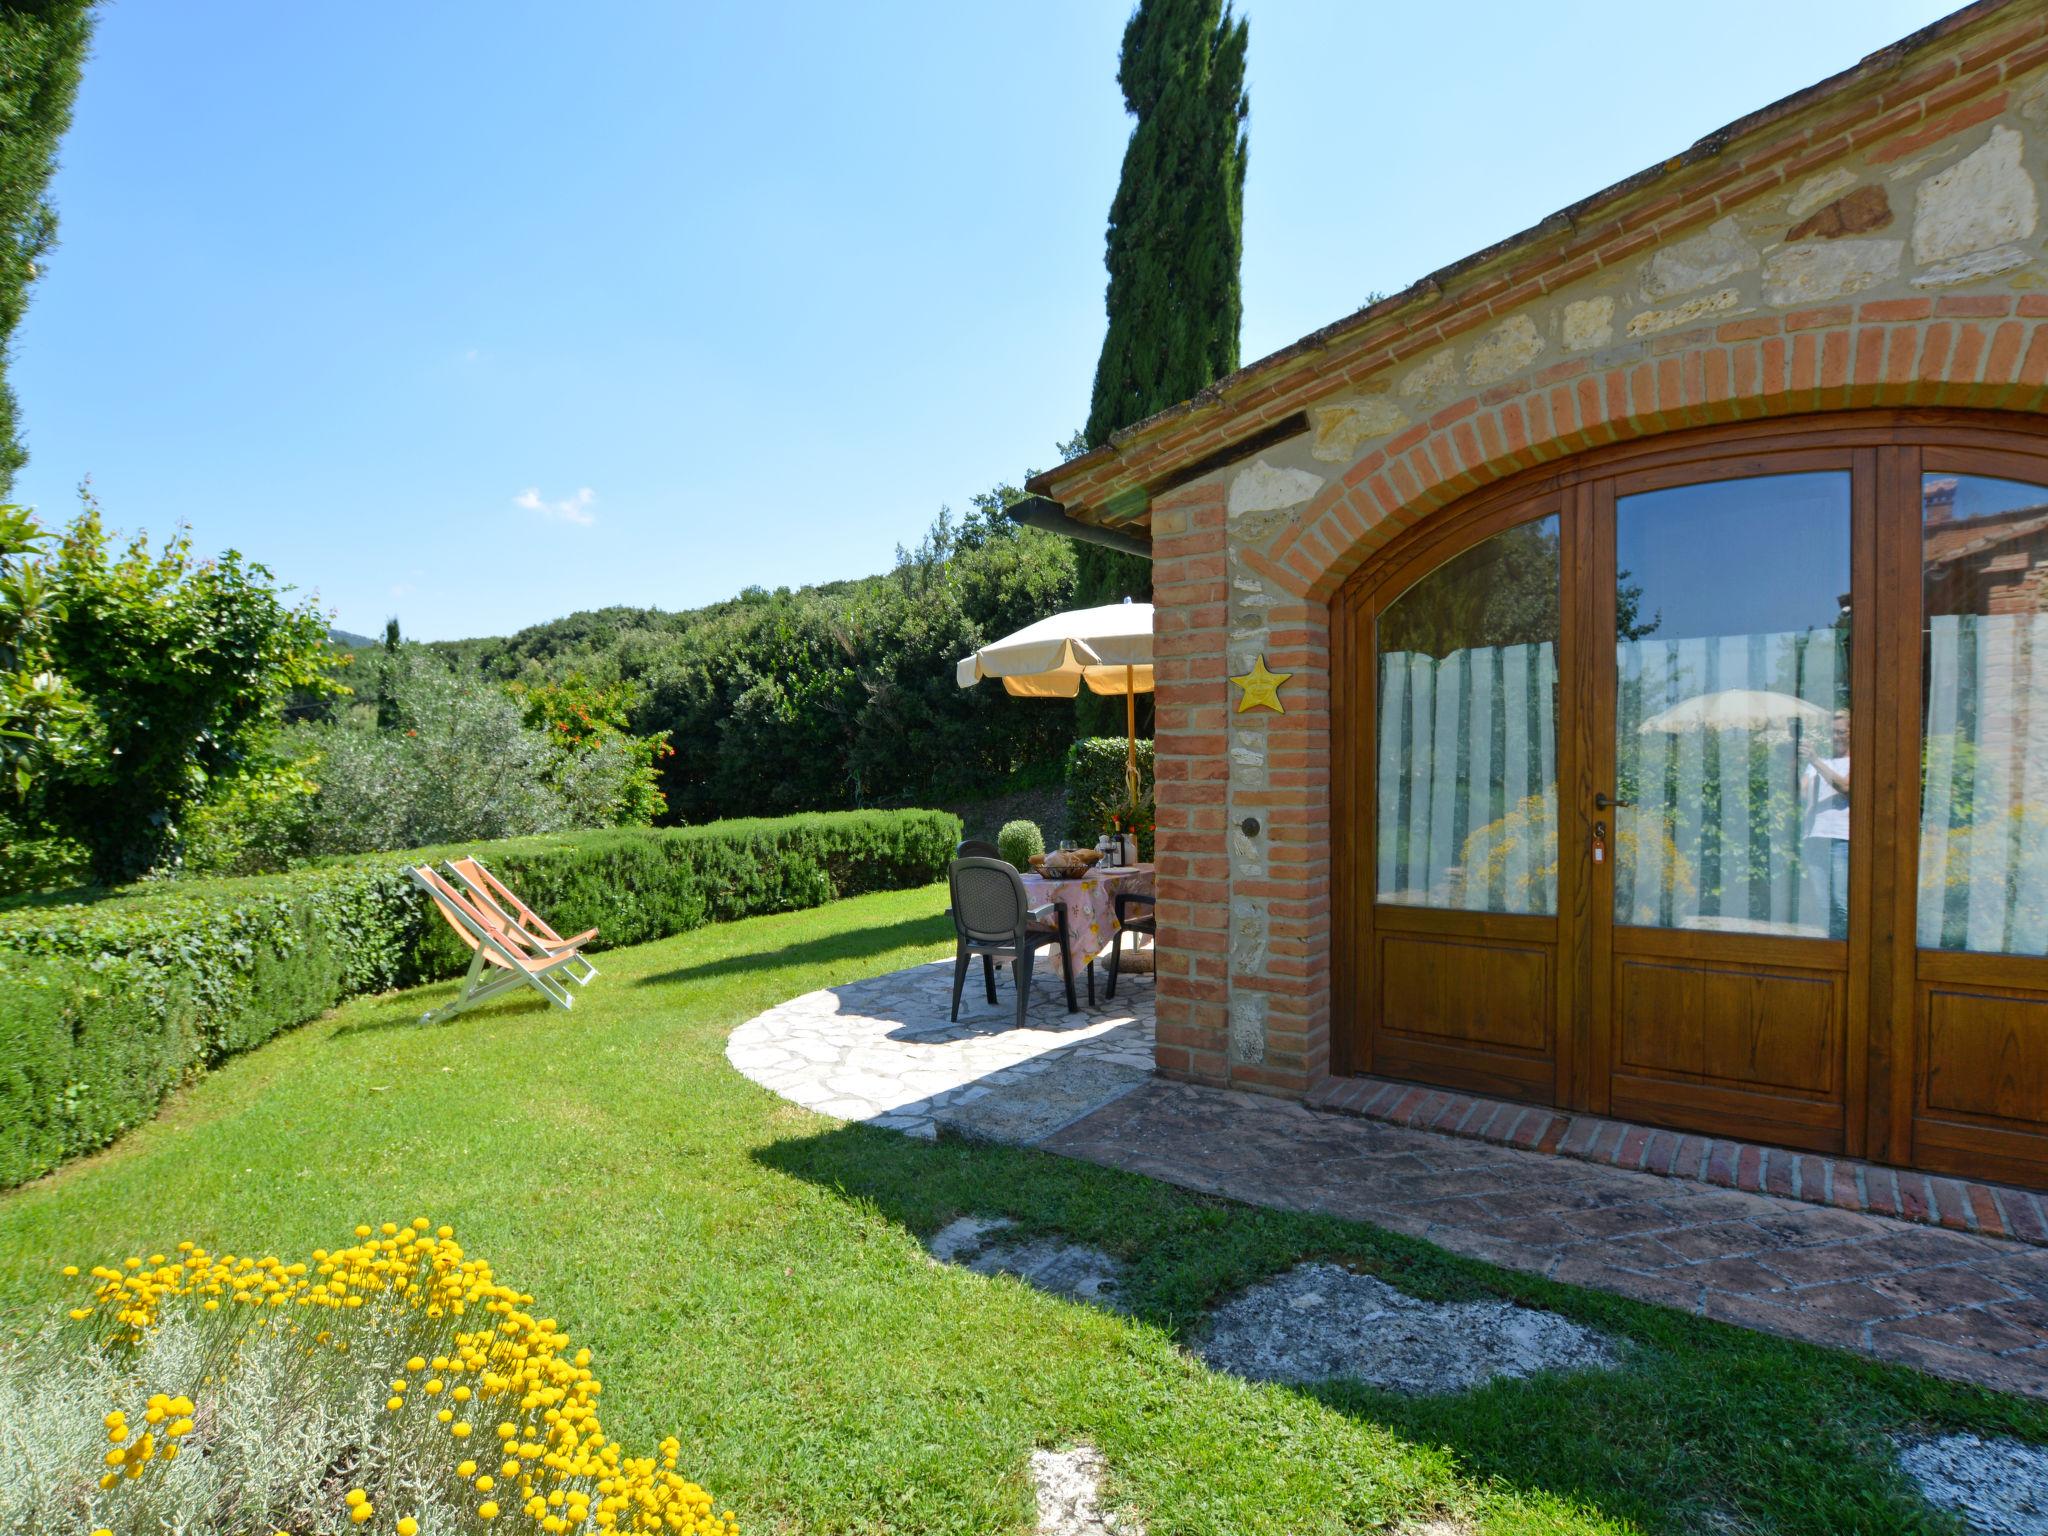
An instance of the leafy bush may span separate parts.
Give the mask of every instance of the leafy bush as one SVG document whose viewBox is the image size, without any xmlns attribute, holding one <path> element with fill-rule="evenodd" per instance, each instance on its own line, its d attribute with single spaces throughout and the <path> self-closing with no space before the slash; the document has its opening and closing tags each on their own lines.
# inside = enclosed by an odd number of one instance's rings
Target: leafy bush
<svg viewBox="0 0 2048 1536">
<path fill-rule="evenodd" d="M 188 1241 L 165 1253 L 63 1272 L 88 1292 L 37 1337 L 0 1347 L 0 1527 L 8 1530 L 185 1531 L 258 1536 L 281 1530 L 328 1536 L 365 1529 L 407 1536 L 474 1536 L 506 1526 L 576 1536 L 614 1529 L 737 1536 L 732 1517 L 677 1469 L 681 1445 L 673 1436 L 639 1458 L 602 1433 L 593 1360 L 524 1295 L 424 1218 L 355 1229 L 355 1242 L 300 1259 L 216 1256 Z"/>
<path fill-rule="evenodd" d="M 73 841 L 42 835 L 38 830 L 22 827 L 0 812 L 0 897 L 56 890 L 87 885 L 91 882 L 90 864 L 83 847 Z"/>
<path fill-rule="evenodd" d="M 666 730 L 639 737 L 630 732 L 631 713 L 641 700 L 639 686 L 623 680 L 601 685 L 574 671 L 562 680 L 532 684 L 517 681 L 507 686 L 521 705 L 526 725 L 546 732 L 564 751 L 558 754 L 555 785 L 570 803 L 575 825 L 648 825 L 667 808 L 659 786 L 658 762 L 673 755 Z"/>
<path fill-rule="evenodd" d="M 780 814 L 861 804 L 929 804 L 986 794 L 1032 764 L 1057 763 L 1073 735 L 1073 707 L 1065 701 L 1011 698 L 993 683 L 964 690 L 955 685 L 956 661 L 983 644 L 1072 605 L 1075 545 L 1065 538 L 1011 523 L 1000 491 L 978 496 L 965 518 L 943 513 L 916 549 L 899 550 L 895 569 L 883 575 L 795 591 L 751 589 L 733 599 L 686 613 L 620 608 L 581 613 L 504 638 L 438 644 L 431 648 L 486 677 L 532 683 L 573 676 L 638 684 L 630 728 L 643 736 L 667 731 L 673 754 L 659 759 L 660 785 L 672 815 L 691 821 L 738 814 Z"/>
<path fill-rule="evenodd" d="M 1008 822 L 1000 830 L 997 841 L 1000 856 L 1020 871 L 1028 871 L 1030 857 L 1044 853 L 1045 847 L 1041 830 L 1034 821 L 1020 819 Z"/>
<path fill-rule="evenodd" d="M 117 551 L 90 496 L 55 548 L 16 574 L 49 584 L 53 614 L 47 647 L 54 672 L 86 705 L 79 750 L 47 761 L 30 788 L 24 819 L 85 845 L 98 880 L 110 884 L 155 869 L 172 850 L 189 809 L 244 775 L 269 769 L 281 710 L 291 697 L 332 693 L 325 621 L 308 599 L 292 604 L 266 568 L 231 550 L 212 560 L 199 559 L 182 529 L 156 550 L 140 534 Z"/>
<path fill-rule="evenodd" d="M 432 660 L 405 670 L 393 701 L 399 728 L 385 731 L 355 720 L 300 727 L 291 738 L 294 751 L 303 755 L 316 790 L 302 804 L 303 819 L 292 838 L 291 853 L 304 856 L 356 854 L 472 839 L 496 840 L 568 829 L 569 809 L 550 783 L 556 750 L 544 730 L 526 725 L 521 704 L 495 685 L 459 676 Z"/>
<path fill-rule="evenodd" d="M 461 840 L 494 840 L 581 828 L 645 824 L 660 807 L 653 763 L 668 750 L 662 736 L 633 737 L 615 723 L 633 694 L 622 685 L 605 691 L 584 684 L 511 689 L 455 670 L 441 659 L 412 646 L 378 652 L 361 683 L 375 705 L 361 704 L 334 719 L 301 721 L 286 729 L 278 744 L 294 768 L 244 779 L 187 819 L 184 868 L 217 875 L 275 872 L 307 859 L 401 849 Z"/>
<path fill-rule="evenodd" d="M 720 920 L 811 907 L 842 896 L 920 885 L 940 878 L 961 832 L 958 818 L 938 811 L 839 813 L 672 829 L 615 829 L 352 858 L 273 876 L 146 885 L 90 905 L 51 905 L 0 912 L 0 1187 L 39 1174 L 146 1117 L 170 1085 L 321 1013 L 348 996 L 458 974 L 469 957 L 405 874 L 408 865 L 472 851 L 564 933 L 598 927 L 596 947 L 647 942 Z"/>
<path fill-rule="evenodd" d="M 1067 800 L 1067 828 L 1065 837 L 1091 845 L 1107 828 L 1112 809 L 1124 807 L 1127 799 L 1127 738 L 1103 736 L 1079 739 L 1069 747 L 1066 760 Z M 1153 742 L 1142 738 L 1136 742 L 1141 803 L 1149 805 L 1154 796 Z M 1141 848 L 1146 858 L 1150 856 L 1151 833 L 1148 828 L 1141 833 Z"/>
</svg>

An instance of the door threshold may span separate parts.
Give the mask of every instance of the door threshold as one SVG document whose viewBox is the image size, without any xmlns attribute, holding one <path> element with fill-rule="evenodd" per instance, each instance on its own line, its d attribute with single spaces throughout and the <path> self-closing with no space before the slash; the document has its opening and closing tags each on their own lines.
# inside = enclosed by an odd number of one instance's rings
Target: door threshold
<svg viewBox="0 0 2048 1536">
<path fill-rule="evenodd" d="M 1310 1107 L 1544 1154 L 1941 1227 L 2048 1247 L 2048 1201 L 2038 1192 L 1704 1134 L 1668 1130 L 1598 1116 L 1481 1097 L 1384 1078 L 1365 1076 L 1328 1078 L 1306 1098 Z"/>
</svg>

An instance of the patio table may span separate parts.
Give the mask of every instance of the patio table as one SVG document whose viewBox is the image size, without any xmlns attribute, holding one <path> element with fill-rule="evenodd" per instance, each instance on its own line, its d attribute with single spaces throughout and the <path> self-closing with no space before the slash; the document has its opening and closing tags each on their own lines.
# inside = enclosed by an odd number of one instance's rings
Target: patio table
<svg viewBox="0 0 2048 1536">
<path fill-rule="evenodd" d="M 1116 895 L 1140 892 L 1150 894 L 1154 888 L 1154 866 L 1147 862 L 1106 871 L 1096 870 L 1075 879 L 1050 879 L 1030 872 L 1022 876 L 1028 899 L 1033 906 L 1054 901 L 1066 909 L 1071 953 L 1070 972 L 1078 981 L 1089 961 L 1107 950 L 1119 931 L 1114 904 Z"/>
</svg>

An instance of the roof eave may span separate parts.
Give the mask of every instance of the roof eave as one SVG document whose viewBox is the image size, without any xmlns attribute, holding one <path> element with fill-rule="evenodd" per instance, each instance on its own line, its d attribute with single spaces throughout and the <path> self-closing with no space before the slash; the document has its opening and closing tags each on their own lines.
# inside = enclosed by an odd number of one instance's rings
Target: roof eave
<svg viewBox="0 0 2048 1536">
<path fill-rule="evenodd" d="M 1221 378 L 1187 399 L 1112 434 L 1108 442 L 1026 480 L 1028 491 L 1062 505 L 1071 520 L 1089 522 L 1087 507 L 1066 507 L 1060 486 L 1118 460 L 1135 468 L 1144 448 L 1166 430 L 1197 411 L 1229 408 L 1232 400 L 1299 359 L 1326 350 L 1355 333 L 1411 311 L 1422 312 L 1443 303 L 1450 289 L 1509 259 L 1532 254 L 1548 242 L 1569 240 L 1592 216 L 1716 158 L 1778 122 L 1832 100 L 1883 75 L 1893 73 L 1929 47 L 2023 0 L 1977 0 L 1869 55 L 1848 68 L 1702 136 L 1687 149 L 1581 199 L 1528 228 L 1432 272 L 1425 277 Z M 1144 465 L 1147 478 L 1171 474 L 1176 467 L 1169 456 Z"/>
</svg>

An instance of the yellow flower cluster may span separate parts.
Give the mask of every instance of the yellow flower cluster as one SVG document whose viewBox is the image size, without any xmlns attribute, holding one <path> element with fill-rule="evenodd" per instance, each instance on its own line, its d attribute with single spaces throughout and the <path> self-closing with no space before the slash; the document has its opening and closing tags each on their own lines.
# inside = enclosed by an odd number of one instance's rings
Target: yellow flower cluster
<svg viewBox="0 0 2048 1536">
<path fill-rule="evenodd" d="M 159 1458 L 166 1464 L 175 1461 L 180 1449 L 180 1439 L 193 1431 L 195 1406 L 190 1398 L 181 1395 L 173 1398 L 160 1393 L 149 1396 L 143 1416 L 146 1427 L 136 1436 L 124 1410 L 114 1409 L 105 1415 L 103 1425 L 112 1448 L 105 1453 L 104 1461 L 109 1470 L 99 1478 L 101 1490 L 112 1489 L 123 1477 L 138 1478 L 149 1463 Z"/>
<path fill-rule="evenodd" d="M 715 1513 L 710 1495 L 677 1471 L 681 1446 L 669 1437 L 652 1457 L 631 1457 L 601 1430 L 595 1403 L 601 1390 L 588 1349 L 575 1348 L 554 1319 L 532 1315 L 533 1297 L 497 1281 L 487 1261 L 466 1257 L 450 1229 L 419 1218 L 407 1225 L 358 1226 L 355 1244 L 333 1251 L 315 1249 L 308 1263 L 210 1253 L 188 1242 L 173 1257 L 159 1254 L 90 1269 L 94 1303 L 69 1312 L 108 1346 L 139 1342 L 174 1307 L 211 1315 L 234 1336 L 220 1358 L 231 1361 L 242 1337 L 260 1330 L 278 1330 L 330 1370 L 371 1368 L 372 1359 L 406 1357 L 392 1372 L 385 1406 L 394 1442 L 443 1446 L 451 1500 L 466 1512 L 465 1529 L 492 1530 L 503 1515 L 549 1533 L 665 1532 L 694 1536 L 737 1536 L 732 1512 Z M 175 1459 L 181 1447 L 204 1446 L 207 1420 L 203 1382 L 200 1400 L 160 1394 L 148 1398 L 139 1435 L 120 1408 L 107 1413 L 106 1491 Z M 382 1516 L 365 1488 L 351 1488 L 336 1513 L 352 1525 L 413 1536 L 419 1525 L 410 1511 Z"/>
</svg>

